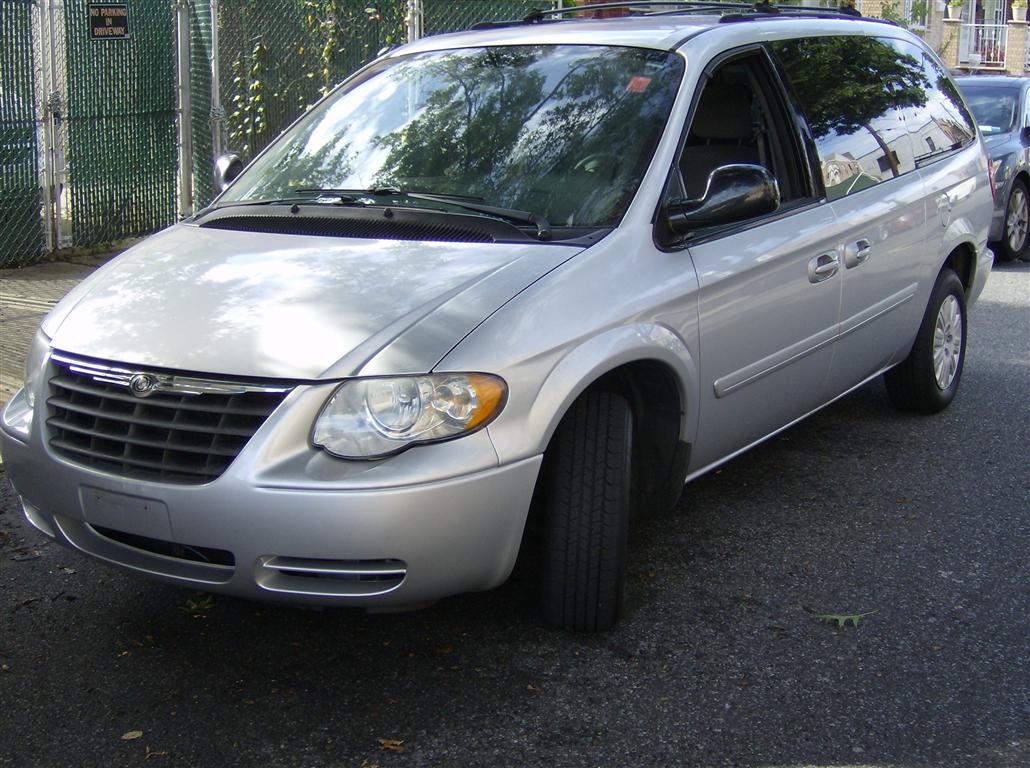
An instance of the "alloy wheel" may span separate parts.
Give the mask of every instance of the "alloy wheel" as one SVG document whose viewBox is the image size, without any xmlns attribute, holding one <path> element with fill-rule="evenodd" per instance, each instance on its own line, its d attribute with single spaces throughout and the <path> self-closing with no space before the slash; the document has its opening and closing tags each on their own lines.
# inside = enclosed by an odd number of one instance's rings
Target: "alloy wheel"
<svg viewBox="0 0 1030 768">
<path fill-rule="evenodd" d="M 1030 222 L 1030 209 L 1026 193 L 1018 184 L 1013 190 L 1009 201 L 1006 219 L 1006 234 L 1008 249 L 1014 254 L 1020 254 L 1025 247 L 1028 230 L 1028 222 Z"/>
<path fill-rule="evenodd" d="M 933 362 L 937 386 L 943 391 L 948 389 L 954 380 L 958 370 L 962 348 L 962 334 L 961 311 L 958 300 L 952 295 L 948 295 L 940 307 L 935 325 L 933 344 Z"/>
</svg>

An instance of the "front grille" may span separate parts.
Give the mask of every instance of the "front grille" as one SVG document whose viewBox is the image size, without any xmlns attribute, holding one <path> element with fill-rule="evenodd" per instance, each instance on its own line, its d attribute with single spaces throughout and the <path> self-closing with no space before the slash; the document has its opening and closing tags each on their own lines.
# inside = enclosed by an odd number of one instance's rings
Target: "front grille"
<svg viewBox="0 0 1030 768">
<path fill-rule="evenodd" d="M 188 378 L 189 386 L 169 384 L 169 388 L 200 390 L 201 394 L 158 391 L 144 398 L 134 396 L 124 382 L 129 371 L 55 355 L 49 386 L 46 421 L 49 447 L 62 457 L 92 468 L 130 478 L 185 484 L 202 484 L 220 476 L 290 390 L 223 381 L 209 382 L 214 392 L 204 391 L 205 379 Z M 174 375 L 146 373 L 174 383 Z"/>
</svg>

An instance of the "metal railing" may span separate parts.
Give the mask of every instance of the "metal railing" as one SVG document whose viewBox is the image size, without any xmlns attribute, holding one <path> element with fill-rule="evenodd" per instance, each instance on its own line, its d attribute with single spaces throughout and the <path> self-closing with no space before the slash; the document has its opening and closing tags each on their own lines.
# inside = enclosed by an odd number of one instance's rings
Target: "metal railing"
<svg viewBox="0 0 1030 768">
<path fill-rule="evenodd" d="M 971 67 L 994 68 L 1001 68 L 1005 66 L 1005 57 L 1007 42 L 1007 24 L 963 24 L 969 37 L 969 49 L 965 60 L 960 62 Z"/>
</svg>

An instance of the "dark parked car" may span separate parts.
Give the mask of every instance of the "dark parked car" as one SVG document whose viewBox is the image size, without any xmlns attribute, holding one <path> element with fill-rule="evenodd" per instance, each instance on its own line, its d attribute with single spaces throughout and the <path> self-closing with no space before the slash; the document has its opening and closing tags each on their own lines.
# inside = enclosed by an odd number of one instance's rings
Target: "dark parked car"
<svg viewBox="0 0 1030 768">
<path fill-rule="evenodd" d="M 969 76 L 955 79 L 982 131 L 991 160 L 991 168 L 997 189 L 995 209 L 989 233 L 996 255 L 1005 260 L 1024 258 L 1027 253 L 1030 212 L 1030 108 L 1027 92 L 1030 87 L 1030 78 L 1006 76 Z"/>
</svg>

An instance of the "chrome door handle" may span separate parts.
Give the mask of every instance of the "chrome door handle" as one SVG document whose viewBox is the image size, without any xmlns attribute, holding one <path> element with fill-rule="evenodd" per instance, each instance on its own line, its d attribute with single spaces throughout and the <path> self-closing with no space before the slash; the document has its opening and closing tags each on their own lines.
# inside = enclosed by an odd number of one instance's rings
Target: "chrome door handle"
<svg viewBox="0 0 1030 768">
<path fill-rule="evenodd" d="M 860 239 L 845 248 L 845 267 L 849 269 L 856 267 L 867 261 L 870 257 L 872 252 L 870 242 L 866 239 Z"/>
<path fill-rule="evenodd" d="M 840 264 L 837 252 L 827 252 L 811 259 L 808 266 L 808 275 L 810 283 L 817 283 L 829 279 L 838 272 Z"/>
</svg>

